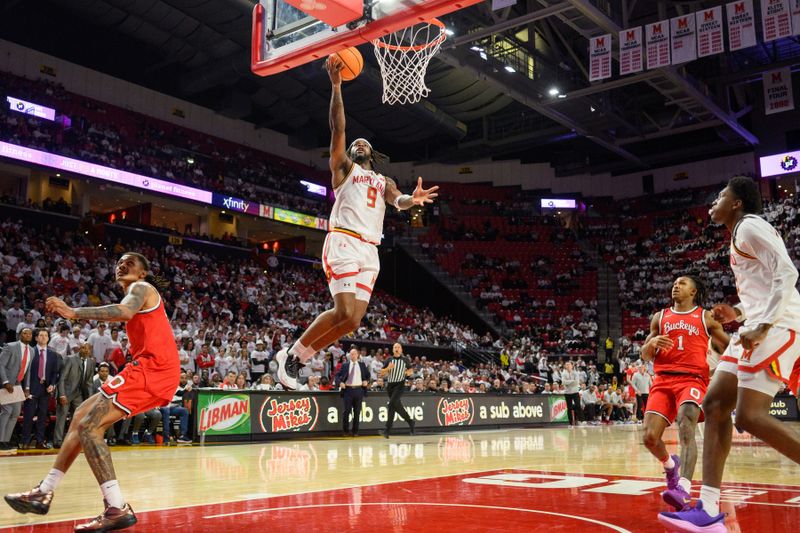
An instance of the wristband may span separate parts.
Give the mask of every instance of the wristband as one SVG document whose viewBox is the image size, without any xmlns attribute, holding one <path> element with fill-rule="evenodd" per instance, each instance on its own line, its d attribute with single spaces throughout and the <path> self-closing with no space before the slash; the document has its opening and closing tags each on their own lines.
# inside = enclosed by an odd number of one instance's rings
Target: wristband
<svg viewBox="0 0 800 533">
<path fill-rule="evenodd" d="M 393 204 L 398 210 L 402 209 L 399 205 L 401 201 L 408 199 L 412 199 L 412 196 L 407 194 L 404 194 L 397 196 L 394 201 Z"/>
</svg>

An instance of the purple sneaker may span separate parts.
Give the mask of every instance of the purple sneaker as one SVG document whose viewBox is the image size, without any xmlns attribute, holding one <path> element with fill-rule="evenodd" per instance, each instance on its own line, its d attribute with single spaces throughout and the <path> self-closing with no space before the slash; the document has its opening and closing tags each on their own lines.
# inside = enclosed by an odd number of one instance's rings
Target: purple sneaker
<svg viewBox="0 0 800 533">
<path fill-rule="evenodd" d="M 691 496 L 679 484 L 676 488 L 667 490 L 661 493 L 662 498 L 667 504 L 671 506 L 677 511 L 685 510 L 691 501 Z"/>
<path fill-rule="evenodd" d="M 695 506 L 679 512 L 663 512 L 658 514 L 658 521 L 670 531 L 682 533 L 727 533 L 727 529 L 724 523 L 725 514 L 721 513 L 714 517 L 712 517 L 703 509 L 702 502 L 698 500 Z"/>
<path fill-rule="evenodd" d="M 670 469 L 665 469 L 666 481 L 668 490 L 674 490 L 679 487 L 678 482 L 680 478 L 680 459 L 678 455 L 670 455 L 675 464 L 674 468 Z"/>
</svg>

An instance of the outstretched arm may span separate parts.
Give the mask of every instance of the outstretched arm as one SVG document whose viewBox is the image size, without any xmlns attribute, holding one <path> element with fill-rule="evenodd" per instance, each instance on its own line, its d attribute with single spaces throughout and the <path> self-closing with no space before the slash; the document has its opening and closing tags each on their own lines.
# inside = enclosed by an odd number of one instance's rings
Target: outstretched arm
<svg viewBox="0 0 800 533">
<path fill-rule="evenodd" d="M 332 185 L 334 189 L 338 188 L 347 176 L 353 164 L 346 152 L 345 117 L 341 88 L 341 71 L 343 64 L 338 58 L 332 57 L 326 61 L 326 68 L 331 79 L 332 91 L 329 114 L 329 121 L 331 132 L 330 155 L 329 163 L 332 174 Z"/>
<path fill-rule="evenodd" d="M 386 203 L 394 206 L 400 210 L 406 210 L 416 205 L 423 206 L 428 203 L 432 203 L 439 194 L 435 192 L 440 188 L 436 186 L 426 189 L 422 189 L 422 177 L 418 178 L 417 186 L 412 195 L 402 194 L 394 181 L 390 178 L 386 178 L 386 187 L 384 197 Z"/>
<path fill-rule="evenodd" d="M 143 307 L 146 298 L 150 289 L 148 285 L 138 282 L 133 284 L 130 291 L 119 304 L 96 307 L 70 308 L 63 300 L 53 297 L 48 298 L 46 302 L 46 310 L 68 319 L 83 319 L 119 322 L 127 321 L 134 317 Z"/>
</svg>

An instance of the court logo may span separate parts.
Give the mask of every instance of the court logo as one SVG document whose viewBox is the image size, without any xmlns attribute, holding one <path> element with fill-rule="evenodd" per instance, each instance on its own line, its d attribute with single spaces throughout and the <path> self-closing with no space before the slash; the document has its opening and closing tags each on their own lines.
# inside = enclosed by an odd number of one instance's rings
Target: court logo
<svg viewBox="0 0 800 533">
<path fill-rule="evenodd" d="M 473 421 L 475 413 L 474 404 L 472 398 L 461 398 L 454 400 L 446 398 L 441 398 L 437 406 L 437 421 L 439 425 L 447 427 L 452 426 L 467 425 L 471 425 Z"/>
<path fill-rule="evenodd" d="M 313 431 L 317 423 L 319 415 L 318 404 L 315 397 L 293 398 L 286 400 L 275 398 L 267 397 L 260 408 L 260 420 L 261 430 L 268 433 L 294 431 Z"/>
<path fill-rule="evenodd" d="M 550 404 L 550 422 L 564 422 L 568 421 L 568 410 L 566 400 L 562 398 L 549 398 Z"/>
<path fill-rule="evenodd" d="M 210 435 L 233 434 L 249 434 L 251 429 L 250 418 L 250 397 L 246 395 L 228 395 L 220 396 L 212 395 L 206 396 L 202 394 L 198 397 L 199 405 L 198 431 Z"/>
</svg>

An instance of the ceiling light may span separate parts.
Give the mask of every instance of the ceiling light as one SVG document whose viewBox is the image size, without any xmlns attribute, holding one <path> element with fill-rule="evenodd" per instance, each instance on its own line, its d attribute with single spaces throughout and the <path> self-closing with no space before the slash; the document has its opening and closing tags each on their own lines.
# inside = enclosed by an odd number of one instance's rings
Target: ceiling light
<svg viewBox="0 0 800 533">
<path fill-rule="evenodd" d="M 568 96 L 565 94 L 560 94 L 559 93 L 558 98 L 565 98 Z"/>
<path fill-rule="evenodd" d="M 557 96 L 560 92 L 558 88 L 554 87 L 553 87 L 549 89 L 548 94 L 551 96 Z"/>
<path fill-rule="evenodd" d="M 514 68 L 508 65 L 507 65 L 504 67 L 506 71 L 512 73 L 516 72 Z"/>
<path fill-rule="evenodd" d="M 590 106 L 590 112 L 594 112 L 597 110 L 592 106 Z"/>
<path fill-rule="evenodd" d="M 481 51 L 482 52 L 479 52 L 480 57 L 484 60 L 487 60 L 487 54 L 485 52 Z"/>
<path fill-rule="evenodd" d="M 190 157 L 191 158 L 187 158 L 187 163 L 191 165 L 192 163 L 193 165 L 195 161 L 194 159 Z"/>
<path fill-rule="evenodd" d="M 484 49 L 478 46 L 473 46 L 469 49 L 473 51 L 482 52 L 483 50 Z"/>
<path fill-rule="evenodd" d="M 444 31 L 447 36 L 453 36 L 455 32 L 452 30 L 448 28 L 447 27 Z"/>
</svg>

